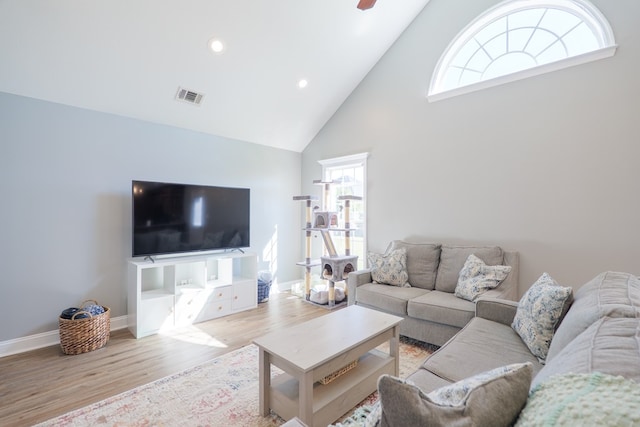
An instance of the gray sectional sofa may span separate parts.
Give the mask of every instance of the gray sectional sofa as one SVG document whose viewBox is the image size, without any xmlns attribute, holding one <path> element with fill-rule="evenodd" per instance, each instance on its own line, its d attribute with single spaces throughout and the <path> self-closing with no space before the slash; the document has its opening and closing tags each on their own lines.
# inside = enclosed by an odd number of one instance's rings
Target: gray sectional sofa
<svg viewBox="0 0 640 427">
<path fill-rule="evenodd" d="M 458 246 L 435 243 L 411 243 L 397 240 L 390 243 L 387 253 L 403 247 L 406 251 L 406 265 L 410 287 L 391 286 L 372 282 L 371 270 L 360 270 L 349 273 L 347 281 L 348 305 L 355 304 L 405 317 L 399 328 L 402 335 L 436 345 L 442 345 L 459 331 L 474 317 L 476 310 L 476 303 L 455 296 L 454 292 L 458 281 L 458 275 L 469 255 L 473 254 L 489 265 L 511 265 L 511 271 L 498 287 L 483 294 L 487 297 L 516 300 L 518 290 L 519 258 L 517 252 L 506 251 L 496 246 Z"/>
<path fill-rule="evenodd" d="M 424 425 L 425 418 L 434 416 L 426 406 L 420 410 L 415 407 L 431 402 L 415 391 L 415 386 L 425 394 L 480 373 L 507 365 L 524 363 L 532 367 L 521 402 L 513 395 L 506 401 L 494 398 L 485 390 L 477 401 L 485 416 L 491 416 L 490 411 L 503 414 L 505 406 L 515 404 L 512 409 L 519 426 L 542 425 L 640 425 L 640 278 L 628 273 L 604 272 L 579 288 L 575 293 L 572 304 L 556 328 L 543 364 L 532 352 L 512 326 L 519 304 L 512 301 L 481 297 L 476 303 L 476 315 L 464 328 L 426 360 L 421 367 L 407 378 L 405 384 L 396 385 L 381 377 L 379 384 L 382 426 L 407 425 Z M 475 409 L 467 407 L 452 415 L 457 409 L 448 407 L 446 416 L 468 416 Z M 413 400 L 397 391 L 414 387 Z M 471 419 L 454 425 L 474 425 Z M 431 417 L 429 425 L 439 425 Z M 451 417 L 447 420 L 443 425 L 450 425 Z M 489 425 L 502 425 L 497 421 Z"/>
</svg>

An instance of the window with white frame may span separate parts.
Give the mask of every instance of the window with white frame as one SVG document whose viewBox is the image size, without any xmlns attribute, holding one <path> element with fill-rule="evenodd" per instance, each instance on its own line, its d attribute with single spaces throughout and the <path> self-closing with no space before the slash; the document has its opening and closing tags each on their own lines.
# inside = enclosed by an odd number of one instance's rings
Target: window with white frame
<svg viewBox="0 0 640 427">
<path fill-rule="evenodd" d="M 612 56 L 616 48 L 614 37 L 609 23 L 596 7 L 586 0 L 508 0 L 487 11 L 467 26 L 452 42 L 441 57 L 432 77 L 428 99 L 433 101 L 571 66 Z"/>
<path fill-rule="evenodd" d="M 344 224 L 345 202 L 337 200 L 339 196 L 350 195 L 362 197 L 362 200 L 351 200 L 350 205 L 350 228 L 355 229 L 350 232 L 350 241 L 351 255 L 358 255 L 358 269 L 366 268 L 366 205 L 365 201 L 366 191 L 366 167 L 367 153 L 360 154 L 318 161 L 322 166 L 322 173 L 323 181 L 331 182 L 326 210 L 338 213 L 338 223 L 341 228 Z M 345 250 L 345 232 L 332 232 L 332 238 L 337 252 L 343 254 Z"/>
</svg>

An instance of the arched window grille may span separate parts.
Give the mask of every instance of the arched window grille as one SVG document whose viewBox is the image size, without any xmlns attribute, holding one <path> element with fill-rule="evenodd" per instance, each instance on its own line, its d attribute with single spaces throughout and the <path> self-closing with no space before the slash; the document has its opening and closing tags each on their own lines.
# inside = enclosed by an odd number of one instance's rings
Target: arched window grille
<svg viewBox="0 0 640 427">
<path fill-rule="evenodd" d="M 440 58 L 432 77 L 428 98 L 432 101 L 504 83 L 611 56 L 615 53 L 616 46 L 612 30 L 606 18 L 587 0 L 554 0 L 550 1 L 528 0 L 508 0 L 487 11 L 467 26 L 451 43 Z"/>
</svg>

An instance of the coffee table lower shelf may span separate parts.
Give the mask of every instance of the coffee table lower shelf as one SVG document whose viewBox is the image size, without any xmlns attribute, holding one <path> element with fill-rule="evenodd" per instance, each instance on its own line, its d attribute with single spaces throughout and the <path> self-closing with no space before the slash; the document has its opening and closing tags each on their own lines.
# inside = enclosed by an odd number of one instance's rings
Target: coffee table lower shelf
<svg viewBox="0 0 640 427">
<path fill-rule="evenodd" d="M 357 366 L 325 385 L 318 383 L 313 384 L 313 415 L 314 425 L 321 425 L 326 426 L 351 410 L 366 397 L 376 390 L 378 377 L 384 374 L 395 375 L 395 358 L 383 352 L 373 349 L 359 358 Z M 270 397 L 269 407 L 284 419 L 289 419 L 299 415 L 299 382 L 292 376 L 284 372 L 271 380 Z"/>
</svg>

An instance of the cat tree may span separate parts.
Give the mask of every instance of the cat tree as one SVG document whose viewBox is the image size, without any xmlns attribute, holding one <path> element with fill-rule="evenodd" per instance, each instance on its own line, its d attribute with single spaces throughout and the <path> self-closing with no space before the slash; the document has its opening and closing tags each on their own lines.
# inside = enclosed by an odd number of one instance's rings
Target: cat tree
<svg viewBox="0 0 640 427">
<path fill-rule="evenodd" d="M 344 228 L 338 228 L 338 213 L 325 210 L 316 210 L 312 208 L 312 202 L 319 200 L 312 196 L 294 196 L 293 200 L 306 201 L 305 250 L 305 261 L 296 264 L 306 267 L 304 284 L 305 294 L 305 300 L 311 302 L 311 269 L 316 266 L 321 266 L 321 277 L 328 281 L 328 300 L 327 304 L 329 308 L 335 308 L 336 302 L 335 283 L 346 280 L 348 274 L 357 269 L 357 256 L 351 255 L 350 238 L 351 238 L 350 209 L 352 200 L 362 200 L 360 196 L 339 196 L 338 200 L 344 202 Z M 311 261 L 311 236 L 314 231 L 320 232 L 323 238 L 326 255 L 320 257 L 319 261 Z M 331 231 L 340 231 L 345 233 L 345 255 L 337 254 L 331 235 Z M 314 184 L 323 186 L 323 208 L 328 206 L 330 186 L 337 182 L 316 180 Z M 345 297 L 342 301 L 346 301 L 346 285 L 345 288 Z"/>
</svg>

